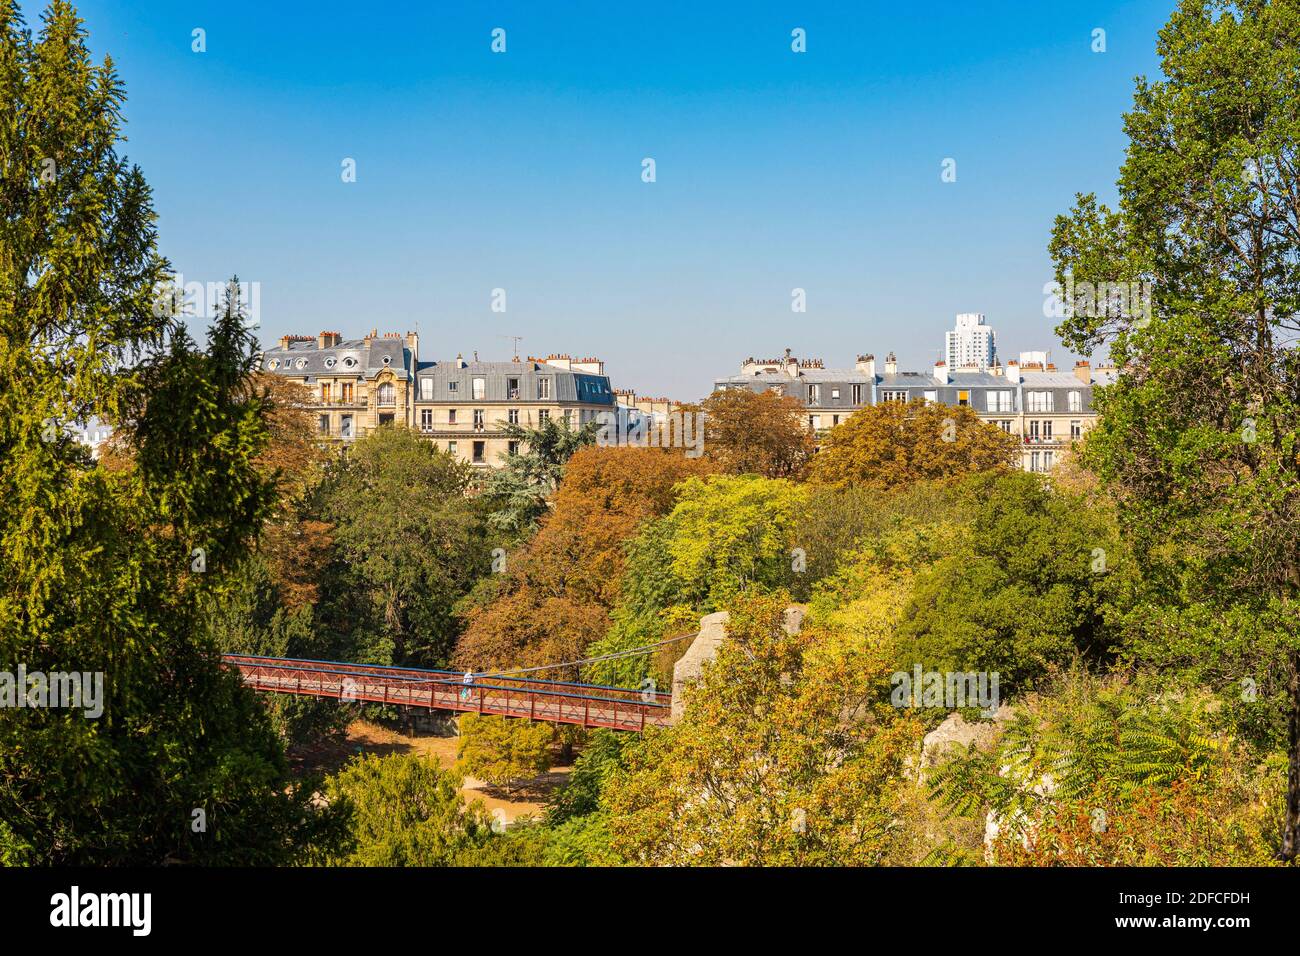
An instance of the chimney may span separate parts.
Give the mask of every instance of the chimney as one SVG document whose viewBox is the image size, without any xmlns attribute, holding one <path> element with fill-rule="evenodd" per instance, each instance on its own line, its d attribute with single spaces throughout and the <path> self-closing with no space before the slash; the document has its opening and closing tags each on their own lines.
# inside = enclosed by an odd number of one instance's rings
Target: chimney
<svg viewBox="0 0 1300 956">
<path fill-rule="evenodd" d="M 341 335 L 339 332 L 321 331 L 317 337 L 318 349 L 324 349 L 334 347 L 340 343 L 341 339 Z"/>
<path fill-rule="evenodd" d="M 945 361 L 941 361 L 935 362 L 934 377 L 943 384 L 948 384 L 948 369 Z"/>
<path fill-rule="evenodd" d="M 792 356 L 792 350 L 786 347 L 784 359 L 785 370 L 788 375 L 793 378 L 797 378 L 799 374 L 799 364 L 797 359 Z"/>
<path fill-rule="evenodd" d="M 1019 384 L 1021 380 L 1019 363 L 1014 360 L 1009 360 L 1006 364 L 1005 376 L 1010 383 L 1015 384 Z"/>
<path fill-rule="evenodd" d="M 856 371 L 874 380 L 875 374 L 875 363 L 874 354 L 859 355 L 855 367 Z"/>
<path fill-rule="evenodd" d="M 897 375 L 897 363 L 895 354 L 891 351 L 886 357 L 885 364 L 885 375 Z"/>
<path fill-rule="evenodd" d="M 1091 384 L 1091 368 L 1089 360 L 1080 360 L 1075 362 L 1074 367 L 1074 373 L 1075 377 L 1085 384 Z"/>
<path fill-rule="evenodd" d="M 279 343 L 279 348 L 286 350 L 288 349 L 291 338 L 289 335 L 285 335 L 280 338 Z"/>
</svg>

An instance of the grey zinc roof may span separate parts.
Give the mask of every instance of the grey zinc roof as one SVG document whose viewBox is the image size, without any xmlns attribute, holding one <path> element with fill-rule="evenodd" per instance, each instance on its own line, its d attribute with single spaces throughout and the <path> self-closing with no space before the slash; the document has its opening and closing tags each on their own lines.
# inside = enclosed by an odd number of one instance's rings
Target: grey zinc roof
<svg viewBox="0 0 1300 956">
<path fill-rule="evenodd" d="M 315 340 L 290 342 L 287 349 L 277 346 L 263 350 L 260 366 L 263 370 L 286 375 L 310 377 L 344 375 L 352 374 L 372 378 L 385 368 L 391 368 L 398 379 L 407 379 L 410 354 L 403 340 L 390 338 L 371 339 L 368 363 L 365 340 L 356 339 L 342 341 L 337 345 L 320 350 Z M 351 367 L 349 361 L 356 362 Z"/>
<path fill-rule="evenodd" d="M 532 362 L 421 362 L 417 374 L 418 379 L 433 379 L 433 402 L 472 401 L 472 379 L 478 376 L 485 379 L 484 401 L 539 401 L 537 381 L 545 377 L 552 382 L 550 397 L 545 401 L 580 402 L 602 405 L 614 405 L 615 399 L 607 376 Z M 510 396 L 508 389 L 508 379 L 519 378 L 518 396 Z M 431 401 L 423 398 L 423 387 L 418 387 L 415 402 Z M 454 393 L 449 386 L 452 382 L 458 383 Z"/>
</svg>

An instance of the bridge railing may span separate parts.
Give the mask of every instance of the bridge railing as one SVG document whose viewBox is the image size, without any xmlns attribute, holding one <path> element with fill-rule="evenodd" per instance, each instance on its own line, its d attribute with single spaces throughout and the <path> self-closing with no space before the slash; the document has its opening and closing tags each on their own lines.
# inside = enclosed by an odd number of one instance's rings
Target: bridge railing
<svg viewBox="0 0 1300 956">
<path fill-rule="evenodd" d="M 465 684 L 451 672 L 224 654 L 224 663 L 239 670 L 247 686 L 269 692 L 518 717 L 590 727 L 637 730 L 668 723 L 672 695 L 627 689 L 519 678 L 492 678 Z"/>
</svg>

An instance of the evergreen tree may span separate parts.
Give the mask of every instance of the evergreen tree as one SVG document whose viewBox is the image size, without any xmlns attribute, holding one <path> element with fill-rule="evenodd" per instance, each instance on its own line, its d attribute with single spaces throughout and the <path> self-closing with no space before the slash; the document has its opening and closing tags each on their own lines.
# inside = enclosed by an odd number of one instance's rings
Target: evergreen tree
<svg viewBox="0 0 1300 956">
<path fill-rule="evenodd" d="M 248 378 L 255 349 L 237 301 L 229 300 L 200 351 L 154 292 L 168 280 L 168 263 L 158 254 L 150 192 L 139 170 L 117 154 L 122 89 L 110 61 L 93 65 L 79 20 L 67 2 L 52 1 L 34 38 L 11 0 L 0 0 L 0 500 L 0 672 L 103 674 L 103 712 L 96 718 L 83 708 L 0 708 L 0 861 L 11 863 L 149 864 L 173 860 L 219 863 L 277 863 L 298 855 L 322 820 L 312 812 L 303 789 L 290 784 L 282 750 L 258 704 L 203 639 L 199 607 L 223 590 L 270 505 L 273 482 L 254 462 L 265 442 L 264 407 Z M 129 465 L 113 471 L 97 465 L 70 433 L 93 415 L 116 425 L 131 449 Z"/>
</svg>

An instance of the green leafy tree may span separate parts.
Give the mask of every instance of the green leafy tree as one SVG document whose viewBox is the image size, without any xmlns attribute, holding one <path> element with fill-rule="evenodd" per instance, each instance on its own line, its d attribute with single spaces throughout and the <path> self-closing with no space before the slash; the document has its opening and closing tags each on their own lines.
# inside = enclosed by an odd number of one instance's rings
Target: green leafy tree
<svg viewBox="0 0 1300 956">
<path fill-rule="evenodd" d="M 530 779 L 549 770 L 552 762 L 551 746 L 555 739 L 555 727 L 546 723 L 487 715 L 465 714 L 459 720 L 459 735 L 457 745 L 457 769 L 463 774 L 476 777 L 494 786 L 502 787 L 509 792 L 520 779 Z"/>
<path fill-rule="evenodd" d="M 0 708 L 0 862 L 46 864 L 279 863 L 300 857 L 325 818 L 308 803 L 309 789 L 291 782 L 279 743 L 259 705 L 203 638 L 199 606 L 229 588 L 229 571 L 241 561 L 271 503 L 271 483 L 256 464 L 265 439 L 264 405 L 248 383 L 255 350 L 237 301 L 228 301 L 200 351 L 154 293 L 168 278 L 168 264 L 158 255 L 150 194 L 140 171 L 117 154 L 122 88 L 109 61 L 93 65 L 80 22 L 67 2 L 51 3 L 34 38 L 9 0 L 0 1 L 0 496 L 0 670 L 103 674 L 103 715 L 68 708 Z M 129 466 L 112 470 L 97 466 L 67 432 L 93 415 L 114 424 L 131 450 Z"/>
<path fill-rule="evenodd" d="M 1141 685 L 1074 672 L 1063 675 L 1046 696 L 1030 695 L 990 747 L 957 754 L 931 772 L 927 783 L 939 803 L 950 812 L 982 822 L 991 819 L 995 833 L 987 848 L 992 860 L 1000 865 L 1262 865 L 1274 850 L 1284 782 L 1281 761 L 1260 765 L 1240 742 L 1223 733 L 1216 700 L 1203 691 L 1147 681 Z"/>
<path fill-rule="evenodd" d="M 539 520 L 546 513 L 549 499 L 561 481 L 566 463 L 580 449 L 595 443 L 600 423 L 594 420 L 574 429 L 563 419 L 548 418 L 535 427 L 516 424 L 505 424 L 498 430 L 502 436 L 519 443 L 519 451 L 503 456 L 502 467 L 492 472 L 483 483 L 483 492 L 492 508 L 488 522 L 497 531 L 520 537 L 535 531 Z"/>
<path fill-rule="evenodd" d="M 355 443 L 320 490 L 320 511 L 333 525 L 334 561 L 327 571 L 328 591 L 322 616 L 328 625 L 353 635 L 351 644 L 375 662 L 439 666 L 446 665 L 459 630 L 454 606 L 490 568 L 490 551 L 480 512 L 465 496 L 471 469 L 406 428 L 381 428 Z"/>
<path fill-rule="evenodd" d="M 880 690 L 888 666 L 882 655 L 861 644 L 811 629 L 789 636 L 781 626 L 784 596 L 763 595 L 740 600 L 732 611 L 728 641 L 689 693 L 683 718 L 673 727 L 648 731 L 627 753 L 626 768 L 612 777 L 601 796 L 614 851 L 626 862 L 644 865 L 864 865 L 888 861 L 894 828 L 897 791 L 920 727 L 890 707 Z"/>
<path fill-rule="evenodd" d="M 1226 701 L 1241 701 L 1244 680 L 1279 702 L 1288 716 L 1289 798 L 1279 854 L 1292 861 L 1300 850 L 1300 455 L 1300 351 L 1295 347 L 1300 324 L 1300 8 L 1293 2 L 1183 0 L 1159 35 L 1162 80 L 1140 79 L 1124 126 L 1129 142 L 1119 181 L 1119 207 L 1113 211 L 1088 194 L 1054 228 L 1050 249 L 1070 308 L 1058 331 L 1069 345 L 1086 353 L 1105 343 L 1123 374 L 1100 395 L 1101 422 L 1086 441 L 1085 459 L 1117 497 L 1150 590 L 1130 621 L 1145 661 L 1176 672 L 1187 659 L 1215 659 Z M 1266 621 L 1264 646 L 1243 646 L 1220 621 L 1248 615 Z"/>
<path fill-rule="evenodd" d="M 1133 566 L 1125 559 L 1113 519 L 1078 498 L 1055 492 L 1038 476 L 1022 472 L 978 476 L 963 483 L 960 497 L 969 516 L 956 535 L 947 536 L 944 550 L 914 579 L 908 611 L 896 632 L 898 664 L 904 671 L 919 663 L 925 670 L 998 672 L 1002 693 L 1025 688 L 1055 665 L 1065 665 L 1078 654 L 1098 665 L 1106 660 L 1116 638 L 1113 603 L 1121 598 Z"/>
<path fill-rule="evenodd" d="M 461 795 L 459 777 L 424 758 L 410 755 L 369 756 L 353 761 L 326 782 L 324 797 L 346 817 L 349 833 L 343 848 L 329 859 L 330 864 L 353 866 L 455 866 L 474 865 L 494 839 L 492 820 L 479 801 L 467 804 Z"/>
</svg>

